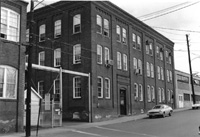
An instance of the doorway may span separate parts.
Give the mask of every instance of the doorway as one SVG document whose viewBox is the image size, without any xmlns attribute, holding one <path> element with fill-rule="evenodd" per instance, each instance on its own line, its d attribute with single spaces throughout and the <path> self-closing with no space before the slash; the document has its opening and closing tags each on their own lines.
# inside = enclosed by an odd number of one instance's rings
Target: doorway
<svg viewBox="0 0 200 137">
<path fill-rule="evenodd" d="M 126 106 L 126 90 L 124 89 L 120 89 L 120 115 L 126 115 L 127 114 L 126 109 L 127 109 Z"/>
<path fill-rule="evenodd" d="M 183 108 L 183 95 L 179 95 L 179 108 Z"/>
</svg>

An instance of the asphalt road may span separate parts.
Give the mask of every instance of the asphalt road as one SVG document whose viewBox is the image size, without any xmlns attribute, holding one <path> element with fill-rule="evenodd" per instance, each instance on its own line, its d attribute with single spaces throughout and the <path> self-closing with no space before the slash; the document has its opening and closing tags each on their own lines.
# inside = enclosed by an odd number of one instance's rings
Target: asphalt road
<svg viewBox="0 0 200 137">
<path fill-rule="evenodd" d="M 69 131 L 65 133 L 57 134 L 56 137 L 200 137 L 198 133 L 199 131 L 198 127 L 200 126 L 200 110 L 185 110 L 187 111 L 178 112 L 174 113 L 171 117 L 159 118 L 153 118 L 151 119 L 147 118 L 138 120 L 115 124 L 103 126 L 99 126 L 88 128 L 83 128 Z"/>
</svg>

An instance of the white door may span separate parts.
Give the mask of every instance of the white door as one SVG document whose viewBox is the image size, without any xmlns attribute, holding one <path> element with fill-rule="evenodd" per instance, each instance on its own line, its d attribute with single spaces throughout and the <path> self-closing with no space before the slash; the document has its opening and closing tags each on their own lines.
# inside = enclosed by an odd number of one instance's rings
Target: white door
<svg viewBox="0 0 200 137">
<path fill-rule="evenodd" d="M 183 95 L 179 95 L 179 108 L 183 108 Z"/>
</svg>

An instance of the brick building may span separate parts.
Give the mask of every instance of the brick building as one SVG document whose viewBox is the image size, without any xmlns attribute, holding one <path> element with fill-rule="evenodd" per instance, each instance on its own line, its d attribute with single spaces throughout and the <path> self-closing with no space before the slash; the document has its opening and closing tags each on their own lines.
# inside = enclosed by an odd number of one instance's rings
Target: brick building
<svg viewBox="0 0 200 137">
<path fill-rule="evenodd" d="M 175 70 L 176 88 L 176 104 L 177 108 L 191 107 L 193 103 L 192 95 L 192 91 L 190 78 L 190 74 L 177 70 Z M 198 76 L 193 75 L 194 84 L 194 88 L 195 96 L 196 103 L 200 103 L 200 77 Z"/>
<path fill-rule="evenodd" d="M 85 118 L 82 114 L 88 114 L 89 107 L 91 110 L 91 117 L 92 121 L 98 121 L 121 115 L 131 115 L 143 113 L 149 109 L 155 104 L 164 103 L 174 107 L 172 103 L 172 97 L 175 91 L 174 80 L 174 54 L 173 49 L 174 43 L 153 29 L 110 2 L 88 1 L 77 2 L 73 1 L 69 2 L 65 1 L 52 4 L 49 6 L 38 9 L 34 12 L 36 44 L 34 51 L 34 59 L 33 63 L 46 66 L 55 67 L 91 74 L 91 105 L 89 104 L 87 78 L 68 74 L 64 74 L 62 83 L 63 85 L 63 119 L 73 119 L 73 113 L 79 114 L 81 118 Z M 45 93 L 49 92 L 55 96 L 59 96 L 56 86 L 56 74 L 39 70 L 34 70 L 33 75 L 33 79 L 43 97 Z M 50 88 L 53 82 L 55 88 Z M 86 116 L 88 120 L 88 115 L 84 115 Z"/>
<path fill-rule="evenodd" d="M 4 0 L 0 2 L 1 12 L 1 25 L 0 48 L 0 109 L 0 133 L 10 132 L 17 131 L 23 131 L 23 125 L 24 93 L 24 79 L 25 75 L 24 71 L 25 67 L 25 47 L 20 43 L 24 43 L 26 38 L 25 34 L 26 30 L 26 8 L 28 3 L 24 1 L 20 0 L 13 1 L 13 0 Z"/>
</svg>

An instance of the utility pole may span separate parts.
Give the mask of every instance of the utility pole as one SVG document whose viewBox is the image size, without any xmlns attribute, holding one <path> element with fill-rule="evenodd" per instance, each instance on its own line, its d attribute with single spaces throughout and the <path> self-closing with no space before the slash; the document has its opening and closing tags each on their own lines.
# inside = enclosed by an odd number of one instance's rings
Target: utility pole
<svg viewBox="0 0 200 137">
<path fill-rule="evenodd" d="M 190 75 L 190 79 L 192 91 L 192 94 L 193 104 L 196 104 L 195 95 L 194 88 L 194 84 L 193 77 L 191 64 L 190 53 L 189 42 L 188 38 L 188 34 L 186 34 L 187 45 L 188 51 L 188 57 L 189 63 Z"/>
<path fill-rule="evenodd" d="M 34 37 L 33 34 L 33 23 L 34 25 L 33 18 L 33 14 L 34 4 L 33 0 L 31 0 L 30 11 L 30 16 L 31 16 L 29 29 L 30 27 L 29 32 L 29 38 L 28 55 L 28 65 L 27 70 L 28 68 L 27 85 L 27 90 L 26 107 L 26 137 L 30 137 L 31 133 L 31 87 L 32 83 L 31 85 L 32 71 L 32 45 L 34 40 L 33 37 Z"/>
</svg>

